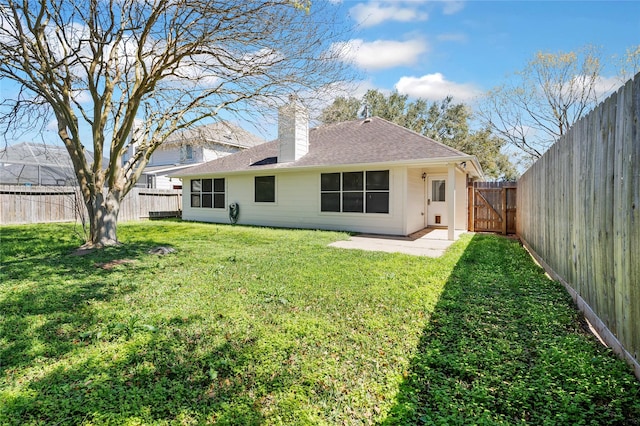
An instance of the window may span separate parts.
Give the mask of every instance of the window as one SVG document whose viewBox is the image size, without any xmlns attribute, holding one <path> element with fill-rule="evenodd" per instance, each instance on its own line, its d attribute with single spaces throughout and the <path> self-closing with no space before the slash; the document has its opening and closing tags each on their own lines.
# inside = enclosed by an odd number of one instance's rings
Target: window
<svg viewBox="0 0 640 426">
<path fill-rule="evenodd" d="M 384 171 L 351 172 L 337 173 L 321 173 L 321 212 L 389 213 L 389 170 Z"/>
<path fill-rule="evenodd" d="M 191 207 L 213 208 L 220 209 L 225 209 L 225 178 L 217 178 L 215 179 L 201 179 L 191 180 Z"/>
<path fill-rule="evenodd" d="M 368 171 L 366 174 L 366 213 L 389 213 L 389 171 Z"/>
<path fill-rule="evenodd" d="M 275 176 L 255 176 L 255 202 L 275 202 Z"/>
<path fill-rule="evenodd" d="M 445 180 L 433 180 L 432 183 L 432 201 L 437 202 L 442 202 L 446 201 L 445 196 L 446 191 L 445 184 Z"/>
<path fill-rule="evenodd" d="M 341 184 L 341 173 L 326 173 L 321 175 L 321 211 L 326 212 L 340 212 Z"/>
<path fill-rule="evenodd" d="M 193 160 L 193 149 L 192 145 L 188 144 L 187 144 L 180 147 L 180 161 L 183 162 L 190 160 Z"/>
<path fill-rule="evenodd" d="M 342 202 L 343 200 L 342 208 L 343 212 L 363 212 L 364 202 L 363 198 L 364 192 L 363 180 L 364 181 L 363 172 L 350 172 L 346 173 L 343 173 L 343 191 Z"/>
</svg>

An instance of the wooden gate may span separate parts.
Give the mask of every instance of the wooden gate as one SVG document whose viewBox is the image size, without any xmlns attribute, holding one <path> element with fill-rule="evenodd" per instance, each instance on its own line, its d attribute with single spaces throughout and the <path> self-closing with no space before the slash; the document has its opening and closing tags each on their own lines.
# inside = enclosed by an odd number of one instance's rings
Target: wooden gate
<svg viewBox="0 0 640 426">
<path fill-rule="evenodd" d="M 473 232 L 493 232 L 505 234 L 516 233 L 516 207 L 517 183 L 513 182 L 475 182 L 468 188 L 469 194 L 469 230 Z"/>
</svg>

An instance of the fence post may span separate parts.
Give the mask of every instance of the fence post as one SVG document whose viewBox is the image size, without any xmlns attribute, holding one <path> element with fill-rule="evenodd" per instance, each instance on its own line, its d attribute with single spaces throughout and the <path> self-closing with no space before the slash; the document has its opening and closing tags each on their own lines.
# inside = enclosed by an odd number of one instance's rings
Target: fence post
<svg viewBox="0 0 640 426">
<path fill-rule="evenodd" d="M 506 194 L 507 188 L 502 186 L 501 191 L 501 206 L 502 204 L 501 212 L 503 220 L 502 221 L 502 234 L 505 235 L 507 234 L 507 199 Z"/>
</svg>

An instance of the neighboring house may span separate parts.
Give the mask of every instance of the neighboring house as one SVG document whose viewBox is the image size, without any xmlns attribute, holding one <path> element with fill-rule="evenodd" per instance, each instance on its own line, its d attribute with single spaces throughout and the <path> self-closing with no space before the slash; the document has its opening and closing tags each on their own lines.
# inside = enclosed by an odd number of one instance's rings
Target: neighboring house
<svg viewBox="0 0 640 426">
<path fill-rule="evenodd" d="M 56 186 L 77 186 L 77 180 L 71 159 L 65 147 L 53 145 L 23 142 L 14 145 L 10 145 L 0 150 L 0 185 L 33 185 Z M 86 155 L 88 162 L 93 162 L 93 154 L 87 151 Z"/>
<path fill-rule="evenodd" d="M 221 121 L 176 133 L 155 150 L 137 185 L 141 187 L 163 189 L 181 189 L 181 181 L 168 177 L 170 173 L 202 163 L 220 158 L 263 143 L 264 140 L 233 124 L 225 121 Z M 124 156 L 123 162 L 132 156 L 133 146 Z"/>
<path fill-rule="evenodd" d="M 238 223 L 265 226 L 338 230 L 394 235 L 407 235 L 427 227 L 446 227 L 450 239 L 454 239 L 454 230 L 467 230 L 467 181 L 482 179 L 482 170 L 476 158 L 466 154 L 378 117 L 321 126 L 309 130 L 307 110 L 294 102 L 279 109 L 278 139 L 223 158 L 177 172 L 172 176 L 182 178 L 183 184 L 183 220 L 229 223 L 230 203 L 237 203 L 239 207 Z"/>
</svg>

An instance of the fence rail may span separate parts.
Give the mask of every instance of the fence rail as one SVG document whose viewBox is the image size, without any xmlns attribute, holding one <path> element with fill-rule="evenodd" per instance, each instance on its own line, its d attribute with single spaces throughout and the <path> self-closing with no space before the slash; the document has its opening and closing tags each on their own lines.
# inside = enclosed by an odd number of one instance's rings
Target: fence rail
<svg viewBox="0 0 640 426">
<path fill-rule="evenodd" d="M 522 240 L 534 253 L 567 287 L 586 314 L 594 313 L 597 325 L 608 338 L 608 344 L 628 360 L 640 377 L 640 218 L 640 73 L 588 115 L 575 124 L 570 131 L 547 151 L 518 181 L 517 231 Z"/>
<path fill-rule="evenodd" d="M 0 224 L 19 224 L 73 221 L 80 217 L 87 217 L 86 208 L 83 203 L 78 187 L 34 186 L 0 186 Z M 182 198 L 180 190 L 166 190 L 135 188 L 122 200 L 119 216 L 119 222 L 132 221 L 150 218 L 150 212 L 161 211 L 182 211 Z"/>
</svg>

